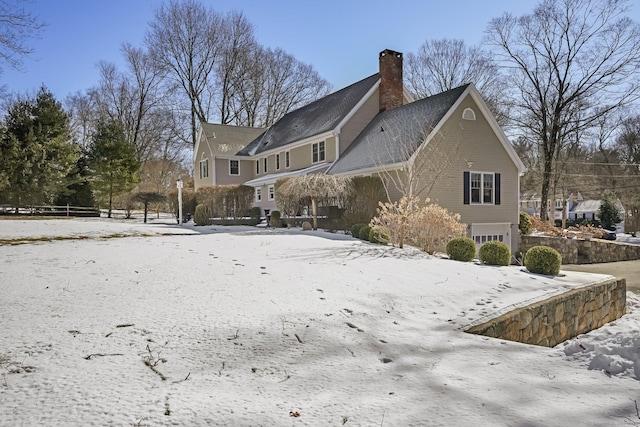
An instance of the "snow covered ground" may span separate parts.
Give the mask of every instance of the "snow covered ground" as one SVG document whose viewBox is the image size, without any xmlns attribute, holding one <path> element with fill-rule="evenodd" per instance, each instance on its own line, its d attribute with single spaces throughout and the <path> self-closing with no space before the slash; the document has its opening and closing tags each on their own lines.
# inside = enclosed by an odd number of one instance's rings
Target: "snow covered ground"
<svg viewBox="0 0 640 427">
<path fill-rule="evenodd" d="M 616 322 L 551 349 L 466 334 L 464 328 L 526 303 L 609 277 L 568 271 L 556 278 L 532 275 L 517 267 L 491 267 L 430 257 L 418 251 L 371 245 L 340 234 L 234 227 L 199 227 L 93 219 L 0 221 L 0 426 L 66 425 L 383 426 L 503 426 L 640 425 L 636 402 L 640 400 L 640 299 L 628 293 L 628 314 Z"/>
</svg>

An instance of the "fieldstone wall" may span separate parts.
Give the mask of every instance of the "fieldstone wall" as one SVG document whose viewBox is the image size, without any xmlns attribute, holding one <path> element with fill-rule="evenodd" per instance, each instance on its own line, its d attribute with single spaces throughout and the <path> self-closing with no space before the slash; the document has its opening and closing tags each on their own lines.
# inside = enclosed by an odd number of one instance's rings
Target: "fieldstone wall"
<svg viewBox="0 0 640 427">
<path fill-rule="evenodd" d="M 562 264 L 579 264 L 613 262 L 635 260 L 640 260 L 640 245 L 632 245 L 619 242 L 596 239 L 589 240 L 579 239 L 572 239 L 561 237 L 535 236 L 520 236 L 519 249 L 523 254 L 532 247 L 540 245 L 549 246 L 557 250 L 562 257 Z"/>
<path fill-rule="evenodd" d="M 588 332 L 623 316 L 626 309 L 626 279 L 612 279 L 582 288 L 573 290 L 504 314 L 483 324 L 472 327 L 466 332 L 529 344 L 552 347 L 566 340 Z"/>
</svg>

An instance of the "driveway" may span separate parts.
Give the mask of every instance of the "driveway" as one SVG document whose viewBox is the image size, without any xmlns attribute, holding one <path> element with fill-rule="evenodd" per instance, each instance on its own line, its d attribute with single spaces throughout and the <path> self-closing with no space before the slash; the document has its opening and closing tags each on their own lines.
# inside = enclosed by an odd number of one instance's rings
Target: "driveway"
<svg viewBox="0 0 640 427">
<path fill-rule="evenodd" d="M 633 261 L 627 261 L 608 263 L 584 264 L 569 264 L 561 266 L 561 270 L 575 271 L 608 274 L 618 278 L 626 278 L 627 290 L 640 294 L 640 260 Z"/>
</svg>

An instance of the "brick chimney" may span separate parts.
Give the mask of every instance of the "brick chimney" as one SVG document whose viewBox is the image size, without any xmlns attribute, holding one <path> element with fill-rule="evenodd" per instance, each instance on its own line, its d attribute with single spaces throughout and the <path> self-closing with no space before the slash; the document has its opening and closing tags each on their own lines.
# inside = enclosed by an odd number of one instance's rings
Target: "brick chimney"
<svg viewBox="0 0 640 427">
<path fill-rule="evenodd" d="M 402 61 L 403 63 L 402 53 L 387 49 L 379 53 L 379 71 L 381 79 L 379 90 L 379 107 L 380 111 L 389 110 L 403 105 L 403 72 Z"/>
</svg>

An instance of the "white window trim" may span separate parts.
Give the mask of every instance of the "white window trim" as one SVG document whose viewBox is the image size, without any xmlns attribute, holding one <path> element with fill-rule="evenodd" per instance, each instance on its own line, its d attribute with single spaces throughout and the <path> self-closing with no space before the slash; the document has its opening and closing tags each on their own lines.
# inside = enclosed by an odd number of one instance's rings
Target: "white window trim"
<svg viewBox="0 0 640 427">
<path fill-rule="evenodd" d="M 240 161 L 238 160 L 229 159 L 229 175 L 232 176 L 239 176 L 240 174 Z M 238 173 L 234 174 L 233 172 L 232 174 L 232 170 L 231 163 L 233 162 L 237 162 L 237 169 Z"/>
<path fill-rule="evenodd" d="M 276 170 L 280 170 L 281 168 L 281 158 L 280 153 L 276 153 L 275 156 L 275 168 Z"/>
<path fill-rule="evenodd" d="M 464 109 L 462 115 L 462 119 L 466 120 L 475 121 L 476 119 L 476 115 L 474 110 L 468 107 Z"/>
<path fill-rule="evenodd" d="M 470 171 L 469 180 L 469 192 L 470 190 L 469 199 L 469 203 L 472 205 L 495 205 L 495 195 L 496 191 L 495 184 L 495 172 L 490 172 Z M 492 189 L 491 202 L 484 202 L 484 182 L 485 175 L 492 175 Z M 473 179 L 472 178 L 473 174 L 480 174 L 480 202 L 473 202 L 473 186 L 472 188 Z"/>
<path fill-rule="evenodd" d="M 261 202 L 262 200 L 261 188 L 260 187 L 256 187 L 255 190 L 255 201 L 257 202 Z"/>
<path fill-rule="evenodd" d="M 320 141 L 316 143 L 313 143 L 311 147 L 313 149 L 311 150 L 312 164 L 314 164 L 324 162 L 326 159 L 326 141 Z M 318 153 L 318 159 L 314 161 L 314 148 L 317 147 Z M 320 147 L 322 143 L 322 150 L 320 150 Z"/>
<path fill-rule="evenodd" d="M 269 185 L 268 188 L 268 200 L 270 201 L 275 200 L 275 186 L 273 185 Z"/>
<path fill-rule="evenodd" d="M 290 167 L 290 151 L 285 151 L 285 169 L 289 169 Z"/>
<path fill-rule="evenodd" d="M 260 175 L 260 160 L 256 160 L 256 175 Z"/>
<path fill-rule="evenodd" d="M 268 171 L 268 157 L 265 157 L 263 160 L 263 165 L 264 173 L 266 174 Z"/>
<path fill-rule="evenodd" d="M 208 169 L 208 159 L 205 155 L 205 153 L 203 153 L 201 157 L 201 159 L 199 163 L 199 171 L 200 179 L 208 178 L 209 176 Z M 204 169 L 203 167 L 204 164 Z M 204 171 L 205 173 L 202 172 Z"/>
</svg>

